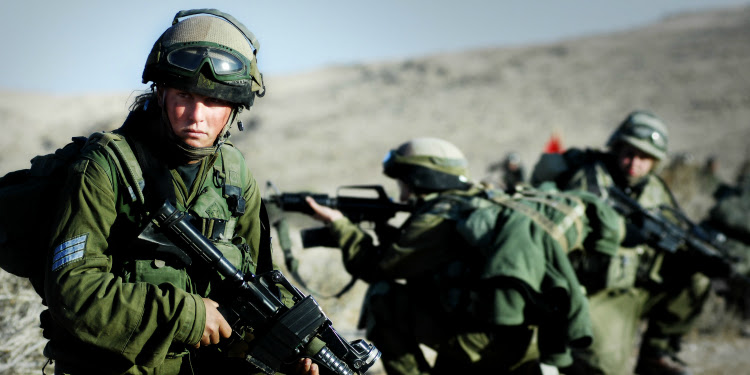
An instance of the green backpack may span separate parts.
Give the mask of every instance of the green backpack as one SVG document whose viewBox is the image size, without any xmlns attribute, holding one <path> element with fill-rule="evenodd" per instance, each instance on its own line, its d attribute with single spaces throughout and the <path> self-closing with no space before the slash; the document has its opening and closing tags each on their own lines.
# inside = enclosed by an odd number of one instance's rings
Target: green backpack
<svg viewBox="0 0 750 375">
<path fill-rule="evenodd" d="M 506 209 L 525 215 L 537 224 L 560 244 L 562 250 L 567 253 L 585 248 L 610 255 L 614 255 L 624 231 L 624 224 L 619 215 L 602 200 L 589 192 L 573 190 L 569 191 L 559 191 L 552 182 L 547 182 L 536 188 L 525 187 L 520 189 L 513 195 L 502 194 L 491 196 L 487 199 L 469 199 L 468 204 L 472 213 L 466 220 L 460 223 L 459 230 L 470 243 L 488 241 L 487 230 L 493 228 L 499 213 Z"/>
<path fill-rule="evenodd" d="M 143 179 L 135 156 L 124 140 L 118 135 L 113 133 L 95 133 L 89 137 L 74 137 L 70 143 L 50 154 L 37 156 L 31 159 L 31 168 L 13 171 L 0 178 L 0 268 L 19 277 L 29 278 L 37 293 L 43 295 L 44 266 L 51 239 L 52 221 L 57 212 L 57 206 L 67 175 L 68 166 L 76 160 L 86 146 L 96 142 L 105 147 L 124 168 L 117 168 L 123 173 L 128 172 L 129 189 L 136 199 L 142 200 Z"/>
</svg>

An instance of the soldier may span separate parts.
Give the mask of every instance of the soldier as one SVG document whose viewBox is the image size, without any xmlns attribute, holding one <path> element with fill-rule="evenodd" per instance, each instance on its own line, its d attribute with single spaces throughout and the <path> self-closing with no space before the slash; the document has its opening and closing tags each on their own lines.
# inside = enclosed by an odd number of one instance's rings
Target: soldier
<svg viewBox="0 0 750 375">
<path fill-rule="evenodd" d="M 514 152 L 509 152 L 503 160 L 490 166 L 489 171 L 494 171 L 499 170 L 501 174 L 501 186 L 507 193 L 512 194 L 516 191 L 517 185 L 525 183 L 525 171 L 521 161 L 520 153 Z"/>
<path fill-rule="evenodd" d="M 50 339 L 43 353 L 55 363 L 55 374 L 199 374 L 259 372 L 241 356 L 229 358 L 239 346 L 218 350 L 216 345 L 230 337 L 232 329 L 219 311 L 209 276 L 188 266 L 178 258 L 143 246 L 134 240 L 148 221 L 148 214 L 168 199 L 180 210 L 189 212 L 203 232 L 240 271 L 265 272 L 272 268 L 270 249 L 261 245 L 261 196 L 256 182 L 241 153 L 228 142 L 230 128 L 242 108 L 250 108 L 256 96 L 265 90 L 256 62 L 257 40 L 231 16 L 208 8 L 176 16 L 173 24 L 159 37 L 147 59 L 142 82 L 153 82 L 151 91 L 137 98 L 128 117 L 111 141 L 133 150 L 137 158 L 124 164 L 102 144 L 91 141 L 71 168 L 54 230 L 51 258 L 48 262 L 45 288 L 47 309 L 41 317 L 45 337 Z M 125 178 L 133 168 L 142 170 L 145 180 L 143 204 L 137 198 L 141 190 Z M 299 372 L 316 374 L 318 369 L 307 360 L 301 361 Z"/>
<path fill-rule="evenodd" d="M 663 254 L 658 254 L 652 249 L 641 245 L 633 247 L 623 247 L 608 264 L 585 263 L 577 269 L 578 274 L 598 274 L 606 279 L 604 289 L 588 288 L 589 299 L 594 329 L 594 343 L 589 349 L 576 351 L 576 366 L 581 373 L 623 374 L 635 343 L 641 319 L 648 319 L 648 328 L 644 334 L 635 372 L 642 375 L 657 374 L 690 374 L 685 364 L 677 358 L 681 338 L 692 326 L 709 293 L 709 280 L 701 274 L 685 274 L 678 271 L 682 266 L 665 261 Z M 615 185 L 647 208 L 663 205 L 678 207 L 668 187 L 654 172 L 659 162 L 665 159 L 667 152 L 667 129 L 661 120 L 651 113 L 643 111 L 634 111 L 628 115 L 607 141 L 608 151 L 571 149 L 562 154 L 544 154 L 533 171 L 531 184 L 538 184 L 542 181 L 554 181 L 559 188 L 587 190 L 601 197 L 608 197 L 607 187 Z"/>
<path fill-rule="evenodd" d="M 750 292 L 747 279 L 750 275 L 750 160 L 745 160 L 739 169 L 734 186 L 723 184 L 716 190 L 715 196 L 716 200 L 715 204 L 710 210 L 707 217 L 701 225 L 719 232 L 726 236 L 724 246 L 731 255 L 737 259 L 735 266 L 740 277 L 726 279 L 728 288 L 725 292 L 728 307 L 736 312 L 742 320 L 741 335 L 750 336 Z"/>
<path fill-rule="evenodd" d="M 525 174 L 521 159 L 520 154 L 516 152 L 508 152 L 504 159 L 498 162 L 491 164 L 488 168 L 488 172 L 492 173 L 498 171 L 500 172 L 500 185 L 507 193 L 512 194 L 514 193 L 517 185 L 525 182 Z M 488 185 L 491 182 L 487 181 Z"/>
<path fill-rule="evenodd" d="M 469 181 L 467 160 L 459 149 L 445 140 L 434 138 L 417 138 L 404 143 L 388 153 L 383 163 L 383 172 L 398 183 L 401 201 L 413 203 L 414 210 L 406 221 L 390 236 L 379 237 L 377 246 L 372 237 L 347 219 L 340 211 L 319 204 L 307 197 L 316 218 L 326 223 L 341 249 L 346 270 L 370 284 L 363 307 L 360 324 L 366 328 L 368 337 L 381 349 L 384 368 L 390 374 L 451 374 L 466 371 L 501 374 L 540 374 L 540 362 L 554 366 L 567 366 L 571 361 L 569 349 L 589 344 L 587 307 L 571 265 L 564 254 L 586 240 L 592 250 L 615 253 L 621 233 L 619 216 L 602 203 L 586 201 L 592 206 L 599 204 L 599 209 L 586 210 L 577 196 L 566 196 L 579 207 L 565 212 L 541 203 L 563 195 L 529 190 L 529 199 L 514 199 L 500 190 L 487 190 Z M 430 366 L 420 350 L 420 343 L 438 351 L 434 367 Z M 582 197 L 596 198 L 586 193 L 579 193 Z"/>
<path fill-rule="evenodd" d="M 525 174 L 520 155 L 516 152 L 511 152 L 507 154 L 503 164 L 503 182 L 506 190 L 510 193 L 514 192 L 517 185 L 523 183 L 525 180 Z"/>
</svg>

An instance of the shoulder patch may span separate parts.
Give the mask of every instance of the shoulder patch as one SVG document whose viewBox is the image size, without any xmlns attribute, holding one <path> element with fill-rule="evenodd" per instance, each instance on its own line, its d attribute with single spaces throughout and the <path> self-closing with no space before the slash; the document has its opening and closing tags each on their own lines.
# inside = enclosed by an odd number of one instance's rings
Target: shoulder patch
<svg viewBox="0 0 750 375">
<path fill-rule="evenodd" d="M 84 234 L 64 242 L 57 246 L 53 251 L 53 256 L 51 270 L 55 271 L 67 264 L 83 258 L 85 248 L 88 236 L 88 234 Z"/>
</svg>

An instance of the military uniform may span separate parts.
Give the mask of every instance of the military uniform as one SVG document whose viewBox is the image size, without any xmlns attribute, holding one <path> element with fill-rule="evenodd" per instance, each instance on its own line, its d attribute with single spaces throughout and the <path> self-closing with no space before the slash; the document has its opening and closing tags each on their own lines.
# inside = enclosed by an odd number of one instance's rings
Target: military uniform
<svg viewBox="0 0 750 375">
<path fill-rule="evenodd" d="M 361 324 L 382 352 L 383 364 L 389 374 L 452 373 L 463 370 L 498 373 L 539 373 L 539 360 L 561 367 L 570 363 L 569 348 L 575 346 L 586 346 L 590 340 L 590 331 L 586 301 L 567 257 L 563 243 L 577 246 L 592 230 L 586 215 L 580 214 L 581 225 L 566 228 L 563 236 L 554 238 L 527 214 L 491 201 L 489 191 L 473 188 L 468 190 L 451 190 L 422 196 L 410 218 L 400 227 L 395 241 L 375 246 L 371 237 L 345 218 L 331 222 L 331 231 L 342 249 L 346 270 L 371 284 L 363 308 Z M 597 235 L 599 251 L 614 251 L 620 235 L 619 218 L 611 211 L 608 222 L 597 224 Z M 432 347 L 438 354 L 434 368 L 430 369 L 419 348 L 419 343 Z"/>
<path fill-rule="evenodd" d="M 272 271 L 270 242 L 262 229 L 263 213 L 259 188 L 240 152 L 228 142 L 229 129 L 242 109 L 252 107 L 256 94 L 265 90 L 257 64 L 258 41 L 248 29 L 230 15 L 211 8 L 178 11 L 170 25 L 155 42 L 143 68 L 142 83 L 152 83 L 151 92 L 138 96 L 124 125 L 112 134 L 92 136 L 81 152 L 81 157 L 71 165 L 54 227 L 45 280 L 45 300 L 49 308 L 41 316 L 45 337 L 49 339 L 44 354 L 55 362 L 56 374 L 185 374 L 251 372 L 238 345 L 217 350 L 216 337 L 203 337 L 208 321 L 226 335 L 227 323 L 202 298 L 221 301 L 229 299 L 214 285 L 218 274 L 204 269 L 178 249 L 146 235 L 152 216 L 166 201 L 190 216 L 191 223 L 237 268 L 247 274 Z"/>
<path fill-rule="evenodd" d="M 580 265 L 577 270 L 582 280 L 590 279 L 590 274 L 604 276 L 604 284 L 592 286 L 584 281 L 589 293 L 589 300 L 594 332 L 594 342 L 590 348 L 576 351 L 578 372 L 589 374 L 625 374 L 642 318 L 649 318 L 648 329 L 642 339 L 641 353 L 665 352 L 675 354 L 679 349 L 679 339 L 690 329 L 709 293 L 709 280 L 701 274 L 689 275 L 682 274 L 677 270 L 684 267 L 671 261 L 644 244 L 633 247 L 621 247 L 615 256 L 605 263 Z M 661 205 L 676 206 L 666 185 L 652 173 L 635 186 L 630 186 L 618 175 L 614 154 L 588 150 L 571 149 L 564 155 L 553 156 L 565 160 L 572 167 L 554 180 L 561 189 L 577 189 L 589 191 L 605 199 L 608 195 L 607 188 L 614 185 L 620 187 L 645 208 L 651 208 Z"/>
<path fill-rule="evenodd" d="M 146 180 L 146 204 L 135 200 L 122 168 L 126 168 L 100 144 L 92 142 L 84 150 L 82 157 L 72 165 L 54 235 L 52 256 L 47 266 L 46 299 L 49 309 L 43 316 L 44 335 L 50 339 L 44 353 L 56 362 L 56 371 L 76 373 L 178 374 L 186 372 L 203 350 L 190 354 L 188 349 L 199 342 L 205 326 L 205 308 L 201 297 L 214 296 L 210 275 L 200 273 L 169 253 L 151 251 L 134 241 L 147 222 L 146 209 L 151 207 L 155 182 Z M 261 226 L 260 215 L 261 199 L 258 186 L 239 151 L 226 142 L 214 155 L 206 157 L 198 163 L 169 168 L 167 177 L 176 199 L 176 208 L 191 213 L 195 224 L 217 247 L 230 262 L 245 273 L 255 273 L 259 255 Z M 131 129 L 114 141 L 125 143 L 152 129 L 158 129 L 159 112 L 139 110 L 131 113 L 123 129 Z M 226 198 L 227 186 L 237 186 L 245 210 L 240 210 Z"/>
</svg>

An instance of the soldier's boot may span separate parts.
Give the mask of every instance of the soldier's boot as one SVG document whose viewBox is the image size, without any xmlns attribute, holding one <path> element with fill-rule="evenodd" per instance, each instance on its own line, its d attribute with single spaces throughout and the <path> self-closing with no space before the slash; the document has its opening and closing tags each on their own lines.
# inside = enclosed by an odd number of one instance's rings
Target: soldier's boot
<svg viewBox="0 0 750 375">
<path fill-rule="evenodd" d="M 647 331 L 643 338 L 636 366 L 635 373 L 639 375 L 692 375 L 692 372 L 688 369 L 688 365 L 677 356 L 681 349 L 681 343 L 682 335 L 678 334 L 672 335 L 657 335 Z"/>
<path fill-rule="evenodd" d="M 672 354 L 661 352 L 663 353 L 651 353 L 649 354 L 643 353 L 639 357 L 638 362 L 635 369 L 635 373 L 639 375 L 692 375 L 686 364 L 674 355 Z"/>
</svg>

